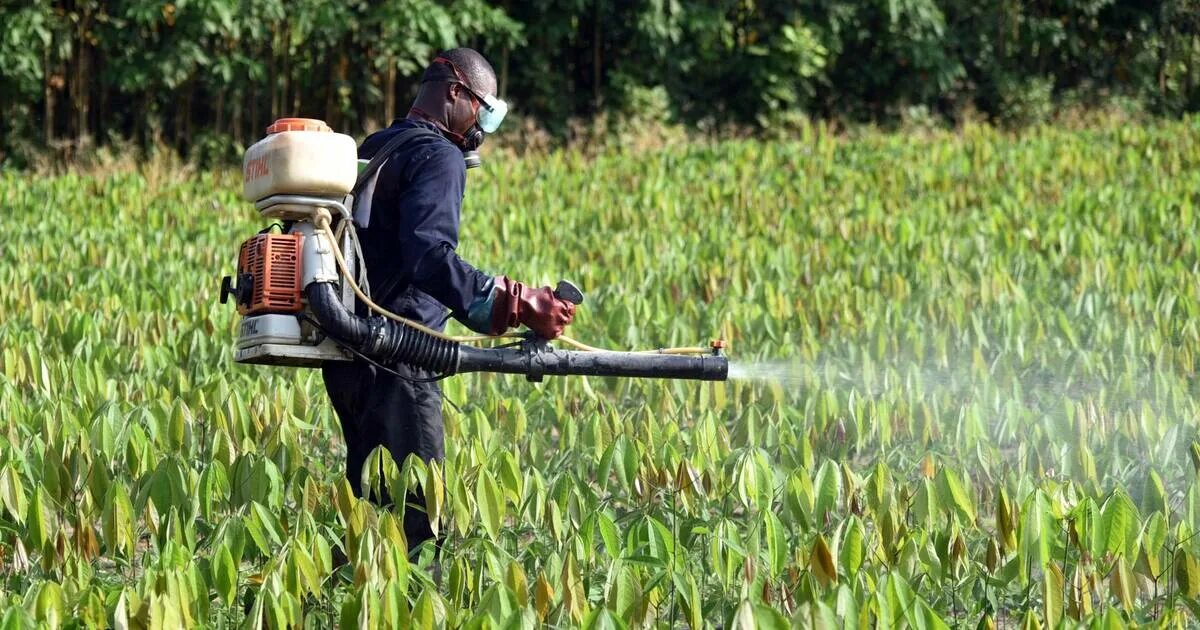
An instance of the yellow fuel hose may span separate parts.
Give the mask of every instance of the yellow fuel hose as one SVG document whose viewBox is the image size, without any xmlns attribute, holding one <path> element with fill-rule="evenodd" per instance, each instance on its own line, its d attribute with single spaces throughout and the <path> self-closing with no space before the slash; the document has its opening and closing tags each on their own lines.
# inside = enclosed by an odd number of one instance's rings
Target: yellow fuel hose
<svg viewBox="0 0 1200 630">
<path fill-rule="evenodd" d="M 448 335 L 396 314 L 375 303 L 363 292 L 350 272 L 338 244 L 338 240 L 330 226 L 330 216 L 325 212 L 318 212 L 314 222 L 317 229 L 330 239 L 330 244 L 339 272 L 348 283 L 357 297 L 372 310 L 383 316 L 440 339 L 461 343 L 476 343 L 498 339 L 525 337 L 518 333 L 508 333 L 497 335 L 482 335 L 458 336 Z M 637 351 L 641 353 L 674 354 L 708 354 L 712 349 L 701 347 L 679 347 Z M 584 344 L 564 335 L 555 339 L 579 350 L 591 352 L 609 351 Z"/>
</svg>

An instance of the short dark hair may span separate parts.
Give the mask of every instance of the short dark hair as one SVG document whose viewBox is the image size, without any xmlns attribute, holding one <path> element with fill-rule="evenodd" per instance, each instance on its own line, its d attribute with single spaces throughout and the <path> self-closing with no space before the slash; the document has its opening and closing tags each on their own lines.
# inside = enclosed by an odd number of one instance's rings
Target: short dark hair
<svg viewBox="0 0 1200 630">
<path fill-rule="evenodd" d="M 471 89 L 482 90 L 485 86 L 496 85 L 497 79 L 492 65 L 478 52 L 470 48 L 461 47 L 442 51 L 436 56 L 449 60 L 464 74 Z M 427 68 L 425 74 L 425 80 L 438 80 L 441 76 L 440 70 L 445 65 L 432 62 Z"/>
</svg>

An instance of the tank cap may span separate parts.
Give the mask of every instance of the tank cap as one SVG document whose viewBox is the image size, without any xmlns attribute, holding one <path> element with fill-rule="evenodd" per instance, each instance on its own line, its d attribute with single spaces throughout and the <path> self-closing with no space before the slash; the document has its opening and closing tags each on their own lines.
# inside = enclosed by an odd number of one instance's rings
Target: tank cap
<svg viewBox="0 0 1200 630">
<path fill-rule="evenodd" d="M 324 121 L 316 119 L 300 118 L 280 118 L 265 129 L 268 135 L 281 132 L 292 131 L 332 132 L 332 130 Z"/>
</svg>

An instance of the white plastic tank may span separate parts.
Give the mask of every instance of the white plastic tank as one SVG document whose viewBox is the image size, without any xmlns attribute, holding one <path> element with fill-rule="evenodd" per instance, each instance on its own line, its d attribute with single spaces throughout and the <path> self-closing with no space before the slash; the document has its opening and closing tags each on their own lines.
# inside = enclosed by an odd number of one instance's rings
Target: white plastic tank
<svg viewBox="0 0 1200 630">
<path fill-rule="evenodd" d="M 282 118 L 266 129 L 267 136 L 246 150 L 243 163 L 243 197 L 249 201 L 257 201 L 272 195 L 285 194 L 327 196 L 341 196 L 350 192 L 357 177 L 357 148 L 354 139 L 347 135 L 336 133 L 321 120 L 298 118 Z"/>
</svg>

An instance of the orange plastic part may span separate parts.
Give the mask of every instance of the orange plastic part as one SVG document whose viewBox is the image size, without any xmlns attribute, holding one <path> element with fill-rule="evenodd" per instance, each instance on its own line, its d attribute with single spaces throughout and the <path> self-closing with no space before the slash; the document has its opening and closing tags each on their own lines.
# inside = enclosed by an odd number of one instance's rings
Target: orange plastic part
<svg viewBox="0 0 1200 630">
<path fill-rule="evenodd" d="M 238 268 L 240 274 L 249 274 L 252 278 L 252 289 L 249 304 L 239 303 L 238 311 L 242 316 L 266 313 L 297 313 L 303 309 L 301 289 L 301 260 L 302 234 L 287 234 L 267 233 L 254 236 L 243 243 L 240 250 Z"/>
<path fill-rule="evenodd" d="M 266 128 L 267 135 L 287 131 L 302 131 L 325 132 L 332 132 L 332 129 L 323 121 L 318 119 L 298 118 L 280 118 Z"/>
</svg>

